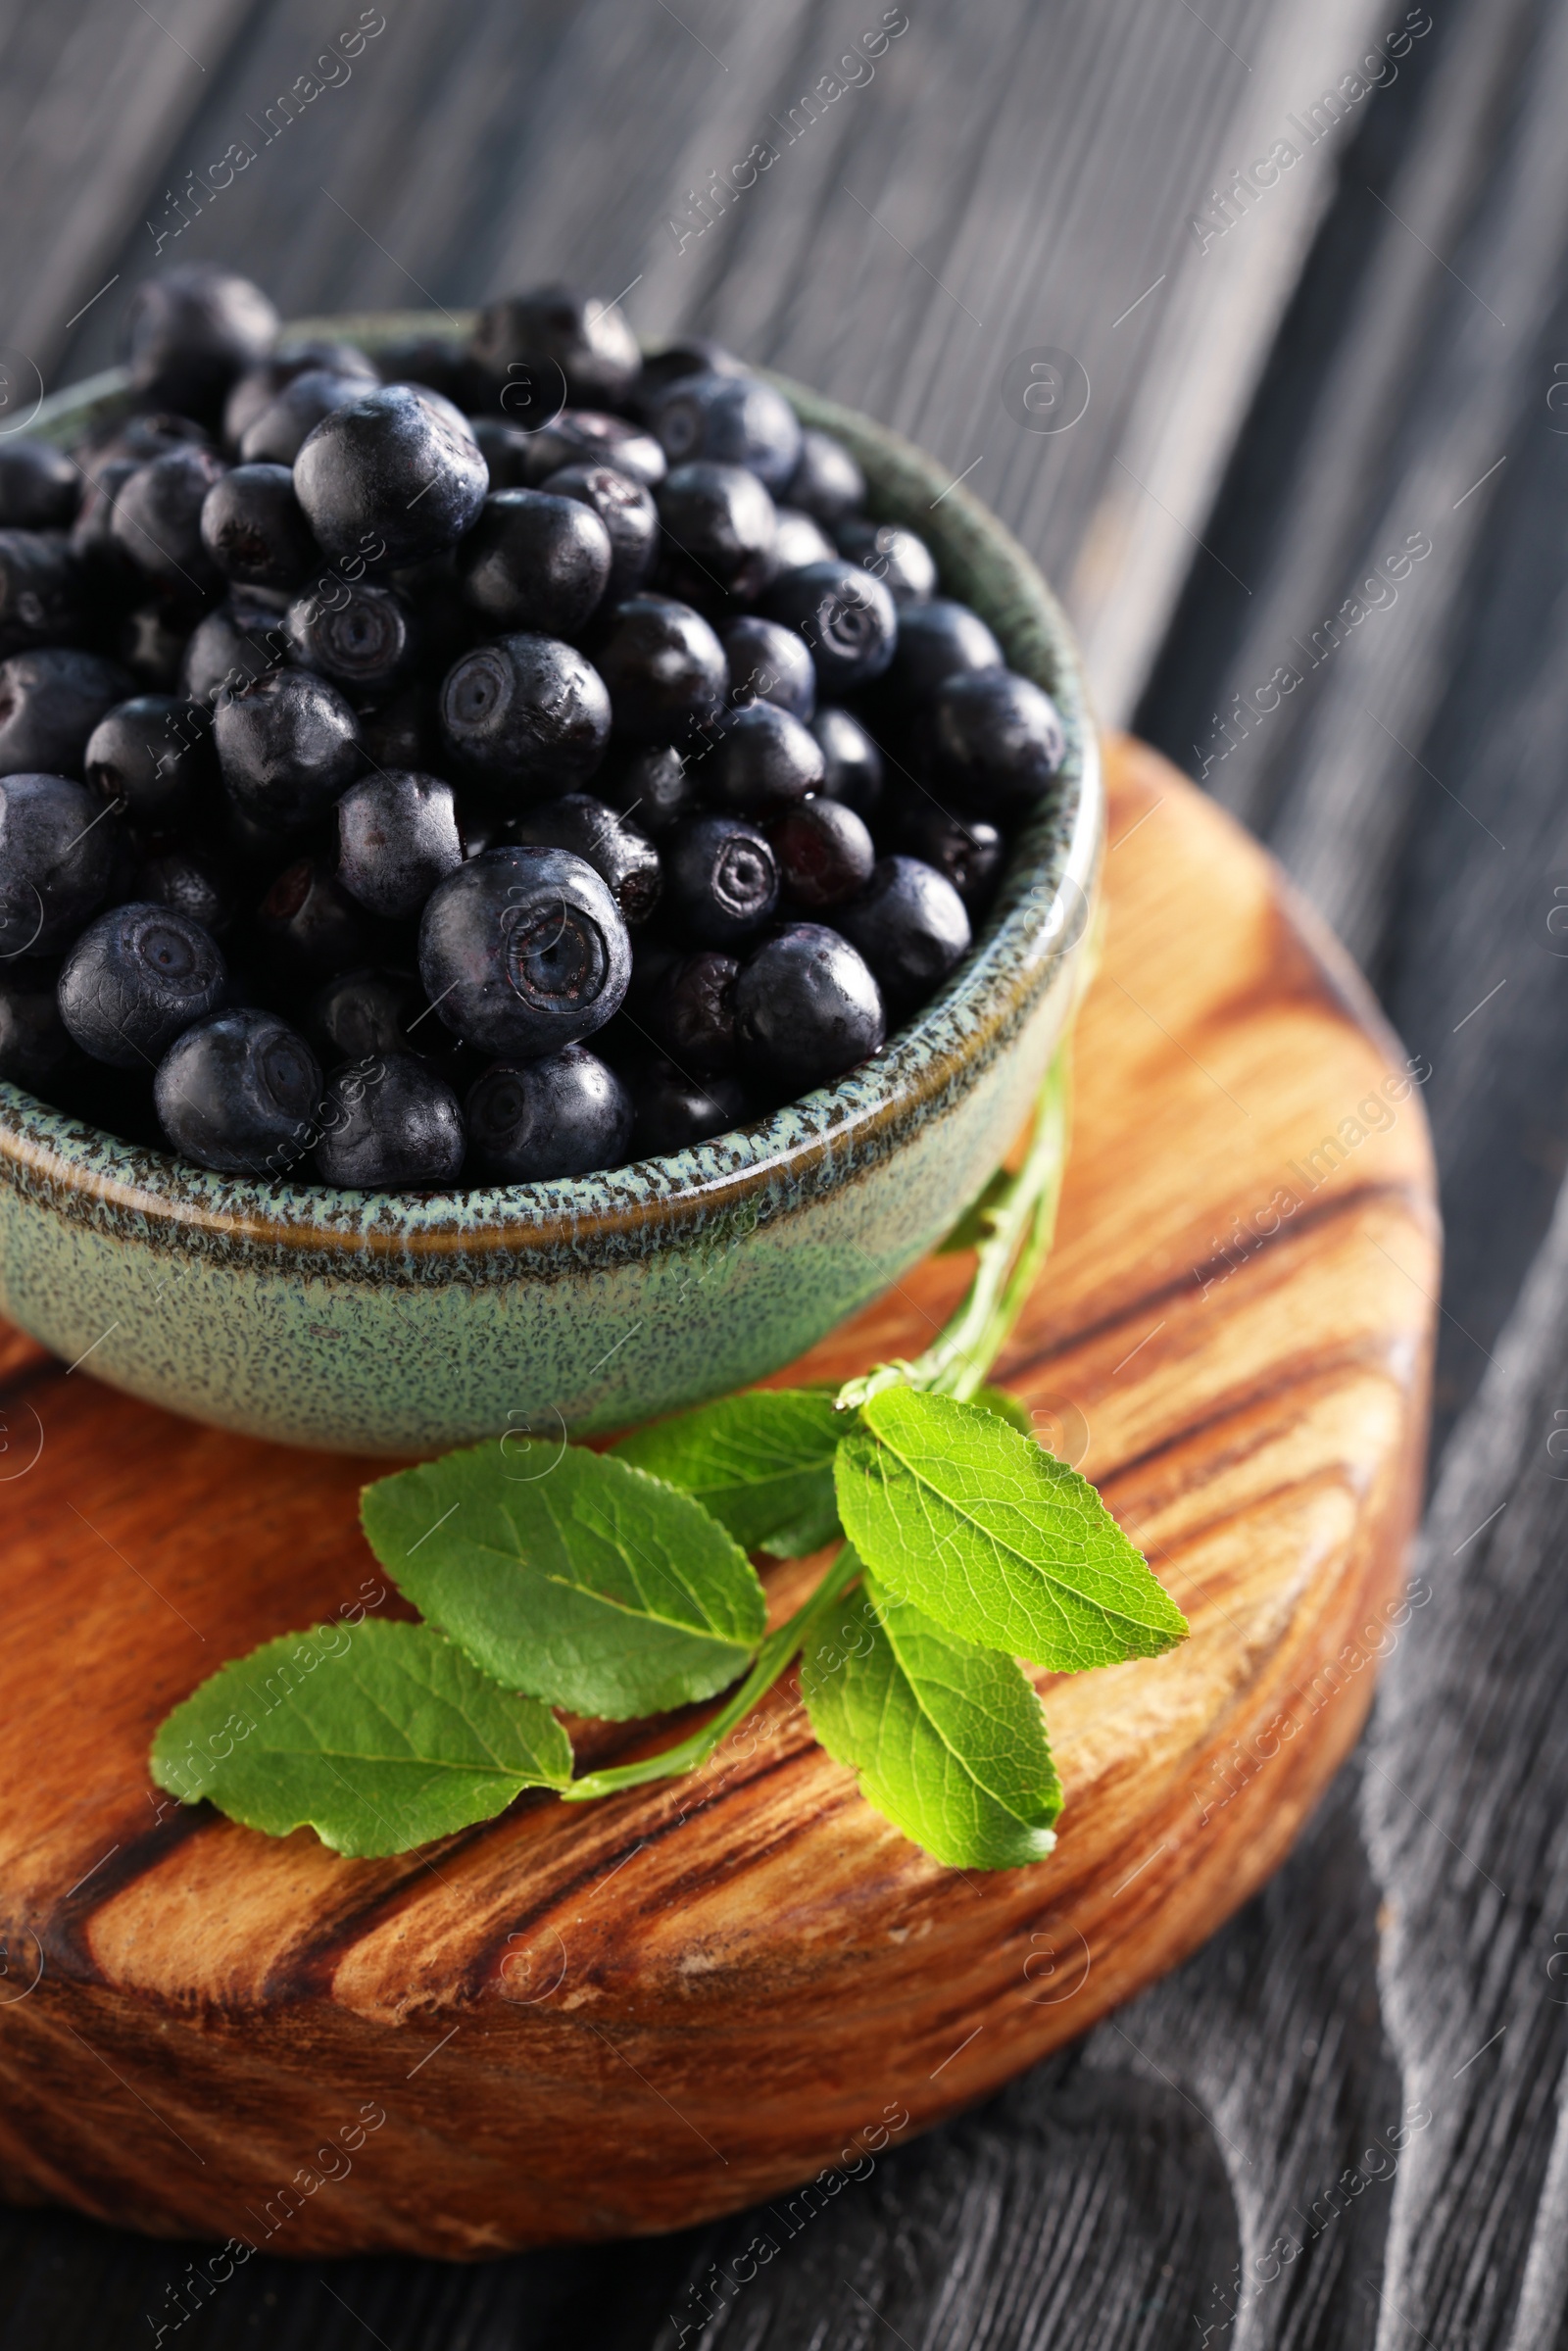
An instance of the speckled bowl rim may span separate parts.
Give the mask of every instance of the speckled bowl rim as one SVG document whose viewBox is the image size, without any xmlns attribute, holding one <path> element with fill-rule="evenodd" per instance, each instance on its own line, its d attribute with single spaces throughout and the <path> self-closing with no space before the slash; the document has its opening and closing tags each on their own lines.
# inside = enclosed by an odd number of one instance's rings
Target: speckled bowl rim
<svg viewBox="0 0 1568 2351">
<path fill-rule="evenodd" d="M 1059 782 L 1043 809 L 1018 836 L 1002 892 L 969 958 L 873 1064 L 713 1142 L 592 1176 L 422 1195 L 346 1192 L 222 1176 L 130 1144 L 54 1110 L 23 1089 L 0 1082 L 0 1160 L 13 1187 L 71 1211 L 219 1245 L 243 1243 L 330 1256 L 435 1257 L 504 1252 L 512 1274 L 518 1254 L 569 1255 L 584 1264 L 645 1245 L 652 1225 L 668 1241 L 710 1230 L 716 1219 L 790 1185 L 828 1190 L 883 1156 L 944 1098 L 964 1090 L 1009 1042 L 1045 990 L 1044 967 L 1074 952 L 1086 929 L 1102 849 L 1103 805 L 1096 738 L 1075 644 L 1066 618 L 1034 563 L 992 514 L 933 459 L 897 433 L 782 376 L 772 375 L 805 421 L 842 437 L 867 470 L 873 514 L 942 514 L 926 527 L 949 592 L 974 604 L 995 628 L 1011 664 L 1052 691 L 1063 717 L 1069 747 Z M 371 350 L 416 334 L 456 341 L 469 332 L 474 315 L 415 311 L 293 321 L 286 332 L 341 335 Z M 31 421 L 34 433 L 61 439 L 116 413 L 127 387 L 116 368 L 50 395 Z"/>
</svg>

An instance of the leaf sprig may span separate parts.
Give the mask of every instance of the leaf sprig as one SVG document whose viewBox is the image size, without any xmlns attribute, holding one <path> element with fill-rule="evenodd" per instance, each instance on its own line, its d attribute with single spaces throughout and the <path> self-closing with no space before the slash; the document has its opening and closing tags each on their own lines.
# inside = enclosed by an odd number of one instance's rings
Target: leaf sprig
<svg viewBox="0 0 1568 2351">
<path fill-rule="evenodd" d="M 1039 1697 L 1020 1661 L 1059 1673 L 1159 1654 L 1186 1635 L 1184 1619 L 1085 1478 L 1041 1449 L 1014 1400 L 983 1386 L 1053 1240 L 1066 1146 L 1068 1082 L 1060 1055 L 1043 1089 L 1030 1149 L 1017 1171 L 997 1176 L 952 1238 L 978 1259 L 965 1300 L 929 1350 L 915 1361 L 882 1365 L 840 1390 L 761 1390 L 729 1396 L 627 1436 L 607 1453 L 567 1445 L 543 1474 L 521 1474 L 494 1442 L 382 1479 L 364 1490 L 362 1521 L 373 1551 L 424 1622 L 340 1625 L 274 1641 L 217 1672 L 164 1721 L 151 1751 L 156 1783 L 188 1803 L 207 1797 L 234 1819 L 276 1836 L 310 1824 L 325 1844 L 353 1857 L 398 1853 L 495 1816 L 528 1787 L 583 1802 L 701 1767 L 799 1655 L 801 1691 L 822 1746 L 857 1773 L 865 1799 L 942 1864 L 974 1870 L 1021 1867 L 1051 1851 L 1061 1798 Z M 694 1731 L 636 1761 L 580 1774 L 556 1710 L 624 1722 L 715 1699 L 722 1701 Z M 768 1634 L 764 1591 L 747 1552 L 800 1558 L 842 1543 L 806 1605 Z"/>
</svg>

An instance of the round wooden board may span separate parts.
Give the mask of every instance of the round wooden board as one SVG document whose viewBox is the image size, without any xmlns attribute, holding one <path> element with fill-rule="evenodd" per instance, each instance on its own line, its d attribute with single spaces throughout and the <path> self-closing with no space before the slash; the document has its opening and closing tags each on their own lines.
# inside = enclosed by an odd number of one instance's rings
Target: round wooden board
<svg viewBox="0 0 1568 2351">
<path fill-rule="evenodd" d="M 1098 1485 L 1190 1617 L 1192 1640 L 1169 1656 L 1042 1685 L 1066 1798 L 1056 1852 L 1025 1872 L 963 1875 L 928 1861 L 858 1798 L 853 1777 L 819 1751 L 789 1685 L 709 1774 L 580 1810 L 542 1795 L 420 1857 L 346 1863 L 305 1832 L 275 1842 L 152 1791 L 144 1755 L 160 1716 L 220 1661 L 382 1587 L 355 1515 L 366 1463 L 280 1451 L 161 1415 L 0 1332 L 6 1536 L 0 1829 L 0 2189 L 156 2231 L 241 2237 L 282 2254 L 386 2248 L 466 2257 L 531 2243 L 670 2229 L 784 2191 L 973 2102 L 1187 1955 L 1269 1875 L 1357 1732 L 1373 1690 L 1373 1649 L 1397 1638 L 1402 1550 L 1417 1501 L 1440 1242 L 1421 1097 L 1362 986 L 1253 844 L 1164 762 L 1129 743 L 1112 748 L 1105 955 L 1079 1029 L 1076 1130 L 1055 1255 L 999 1374 Z M 934 1259 L 798 1368 L 818 1379 L 917 1347 L 962 1288 L 965 1260 Z M 815 1569 L 772 1573 L 781 1608 Z"/>
</svg>

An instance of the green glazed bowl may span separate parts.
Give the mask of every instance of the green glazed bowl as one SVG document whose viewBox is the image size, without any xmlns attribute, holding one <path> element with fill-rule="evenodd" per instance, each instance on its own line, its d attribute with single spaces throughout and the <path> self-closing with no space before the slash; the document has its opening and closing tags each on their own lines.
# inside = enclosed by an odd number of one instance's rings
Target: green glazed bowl
<svg viewBox="0 0 1568 2351">
<path fill-rule="evenodd" d="M 875 515 L 908 523 L 933 547 L 946 587 L 988 619 L 1012 665 L 1053 692 L 1070 744 L 1060 785 L 1018 840 L 998 904 L 965 963 L 876 1062 L 758 1122 L 701 1147 L 585 1178 L 418 1196 L 356 1193 L 228 1178 L 110 1137 L 0 1083 L 0 1311 L 67 1360 L 138 1396 L 213 1424 L 308 1447 L 399 1455 L 422 1453 L 506 1431 L 588 1433 L 627 1425 L 754 1381 L 788 1362 L 907 1271 L 978 1193 L 1019 1129 L 1078 994 L 1102 844 L 1104 804 L 1077 655 L 1062 614 L 1033 564 L 997 521 L 931 458 L 865 417 L 783 382 L 803 420 L 838 434 L 864 466 Z M 51 397 L 32 429 L 65 440 L 121 404 L 123 381 L 114 372 Z M 342 333 L 371 349 L 435 325 L 423 313 L 303 322 L 302 331 Z"/>
</svg>

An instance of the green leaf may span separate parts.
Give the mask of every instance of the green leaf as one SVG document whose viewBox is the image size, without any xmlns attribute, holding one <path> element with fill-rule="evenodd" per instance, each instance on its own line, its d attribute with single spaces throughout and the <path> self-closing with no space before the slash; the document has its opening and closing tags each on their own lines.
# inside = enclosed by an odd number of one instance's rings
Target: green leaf
<svg viewBox="0 0 1568 2351">
<path fill-rule="evenodd" d="M 765 1600 L 756 1573 L 729 1534 L 696 1500 L 614 1457 L 568 1445 L 543 1474 L 518 1475 L 498 1444 L 486 1444 L 397 1474 L 367 1487 L 362 1497 L 363 1525 L 376 1555 L 414 1604 L 501 1684 L 588 1715 L 623 1720 L 713 1695 L 747 1668 L 765 1628 Z"/>
<path fill-rule="evenodd" d="M 1061 1799 L 1038 1696 L 1013 1658 L 955 1638 L 915 1608 L 867 1580 L 807 1649 L 802 1662 L 801 1686 L 818 1738 L 835 1759 L 857 1770 L 865 1799 L 939 1862 L 955 1868 L 1004 1869 L 1036 1861 L 1052 1850 Z"/>
<path fill-rule="evenodd" d="M 1064 1672 L 1163 1652 L 1187 1633 L 1186 1621 L 1085 1479 L 981 1407 L 898 1387 L 877 1395 L 862 1408 L 863 1429 L 841 1444 L 835 1468 L 841 1514 L 849 1538 L 878 1577 L 956 1635 Z"/>
<path fill-rule="evenodd" d="M 612 1449 L 616 1457 L 694 1495 L 747 1550 L 762 1549 L 780 1557 L 804 1556 L 829 1543 L 839 1531 L 832 1460 L 840 1438 L 854 1425 L 850 1415 L 835 1411 L 831 1390 L 748 1391 L 629 1435 Z"/>
<path fill-rule="evenodd" d="M 564 1728 L 543 1704 L 500 1690 L 448 1641 L 422 1625 L 366 1622 L 353 1629 L 339 1623 L 284 1636 L 220 1668 L 164 1721 L 153 1743 L 151 1766 L 155 1784 L 190 1804 L 206 1797 L 235 1821 L 278 1837 L 309 1824 L 327 1846 L 355 1858 L 399 1853 L 499 1814 L 525 1787 L 563 1788 L 570 1778 L 573 1755 Z"/>
</svg>

